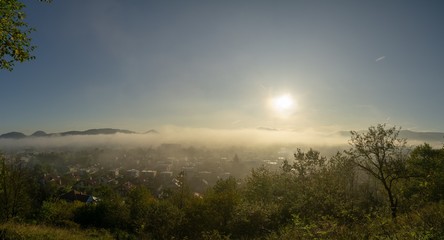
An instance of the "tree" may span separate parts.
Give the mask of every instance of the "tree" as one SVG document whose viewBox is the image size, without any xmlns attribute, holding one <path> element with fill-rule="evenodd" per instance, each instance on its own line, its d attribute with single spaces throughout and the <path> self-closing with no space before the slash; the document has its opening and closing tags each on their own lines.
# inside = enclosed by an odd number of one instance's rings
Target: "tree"
<svg viewBox="0 0 444 240">
<path fill-rule="evenodd" d="M 17 0 L 0 0 L 0 69 L 4 69 L 12 71 L 16 62 L 22 62 L 31 60 L 36 57 L 31 54 L 36 47 L 30 43 L 32 40 L 30 35 L 35 29 L 29 26 L 25 21 L 26 15 L 24 11 L 25 4 Z M 51 2 L 51 0 L 40 0 L 40 2 Z"/>
<path fill-rule="evenodd" d="M 433 149 L 429 144 L 425 143 L 414 148 L 410 155 L 407 163 L 407 167 L 410 175 L 413 177 L 413 181 L 409 181 L 408 191 L 406 191 L 408 197 L 413 198 L 416 204 L 431 201 L 440 201 L 444 199 L 444 192 L 441 190 L 444 189 L 444 149 Z"/>
<path fill-rule="evenodd" d="M 259 202 L 264 204 L 276 201 L 280 195 L 276 195 L 276 187 L 275 187 L 278 182 L 276 181 L 278 174 L 272 172 L 268 169 L 263 166 L 259 167 L 259 168 L 251 170 L 251 174 L 245 179 L 244 194 L 247 200 L 251 202 Z"/>
<path fill-rule="evenodd" d="M 212 219 L 208 219 L 207 222 L 211 223 L 212 227 L 222 233 L 228 234 L 227 227 L 228 223 L 232 217 L 235 212 L 235 208 L 238 204 L 240 200 L 240 196 L 238 191 L 237 182 L 235 178 L 231 177 L 225 180 L 218 180 L 216 184 L 205 194 L 204 199 L 204 204 L 205 208 L 210 215 Z"/>
<path fill-rule="evenodd" d="M 144 231 L 148 223 L 149 219 L 149 212 L 152 204 L 155 200 L 154 199 L 146 188 L 142 186 L 139 186 L 132 190 L 129 194 L 128 198 L 129 212 L 131 228 L 133 232 L 140 234 Z"/>
<path fill-rule="evenodd" d="M 293 167 L 298 173 L 300 177 L 304 177 L 308 174 L 312 173 L 320 169 L 325 166 L 326 158 L 320 155 L 320 152 L 315 150 L 311 149 L 306 153 L 302 151 L 302 150 L 298 148 L 296 153 L 294 154 L 295 160 Z"/>
<path fill-rule="evenodd" d="M 150 207 L 148 213 L 149 221 L 148 219 L 147 224 L 144 231 L 150 235 L 146 239 L 184 239 L 180 236 L 183 234 L 181 227 L 184 221 L 184 213 L 177 207 L 172 204 L 168 201 L 161 200 L 157 201 L 150 202 Z"/>
<path fill-rule="evenodd" d="M 74 215 L 78 208 L 82 208 L 85 204 L 78 201 L 73 202 L 73 203 L 62 200 L 48 200 L 50 201 L 45 201 L 39 209 L 38 220 L 43 223 L 58 226 L 62 226 L 67 227 L 77 225 L 72 220 L 74 219 Z"/>
<path fill-rule="evenodd" d="M 16 0 L 1 0 L 0 15 L 1 15 L 0 26 L 0 39 L 1 43 L 0 48 L 0 68 L 12 71 L 15 64 L 15 62 L 23 62 L 36 58 L 30 53 L 36 48 L 31 43 L 30 33 L 35 30 L 24 21 L 26 15 L 23 10 L 26 5 Z"/>
<path fill-rule="evenodd" d="M 374 126 L 369 127 L 367 132 L 361 133 L 355 131 L 351 131 L 351 138 L 349 142 L 351 149 L 346 152 L 354 163 L 379 181 L 382 185 L 387 195 L 389 201 L 392 219 L 395 219 L 397 214 L 398 204 L 398 199 L 396 195 L 395 185 L 398 180 L 407 177 L 406 172 L 406 139 L 399 138 L 400 128 L 393 127 L 391 128 L 386 128 L 386 124 L 378 124 L 376 127 Z"/>
<path fill-rule="evenodd" d="M 31 200 L 28 195 L 29 191 L 28 187 L 29 173 L 26 168 L 25 163 L 19 159 L 8 159 L 0 154 L 0 220 L 8 220 L 15 217 L 22 217 L 27 214 L 28 214 L 31 209 Z"/>
</svg>

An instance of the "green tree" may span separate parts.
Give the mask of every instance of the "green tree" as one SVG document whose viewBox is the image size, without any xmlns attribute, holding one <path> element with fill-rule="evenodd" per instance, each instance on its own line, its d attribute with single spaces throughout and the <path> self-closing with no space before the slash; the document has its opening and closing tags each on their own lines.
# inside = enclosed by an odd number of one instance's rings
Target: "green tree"
<svg viewBox="0 0 444 240">
<path fill-rule="evenodd" d="M 224 180 L 222 179 L 218 180 L 216 184 L 211 188 L 207 190 L 203 196 L 198 195 L 188 199 L 182 211 L 184 212 L 185 216 L 183 224 L 183 231 L 185 236 L 191 239 L 197 239 L 203 234 L 208 234 L 215 232 L 222 234 L 228 234 L 230 231 L 229 223 L 231 220 L 235 210 L 236 206 L 240 200 L 240 195 L 237 186 L 237 181 L 231 177 Z"/>
<path fill-rule="evenodd" d="M 269 203 L 265 204 L 258 202 L 248 202 L 244 201 L 236 205 L 232 218 L 230 222 L 230 233 L 234 239 L 260 239 L 260 237 L 278 229 L 280 223 L 279 218 L 281 217 L 280 214 L 279 203 Z"/>
<path fill-rule="evenodd" d="M 75 209 L 74 214 L 73 220 L 77 223 L 84 227 L 92 227 L 109 229 L 113 231 L 126 230 L 129 226 L 129 210 L 127 205 L 124 200 L 118 193 L 118 192 L 108 187 L 101 189 L 100 199 L 97 203 L 91 204 L 82 204 L 82 206 Z"/>
<path fill-rule="evenodd" d="M 30 33 L 35 30 L 32 28 L 24 21 L 26 16 L 24 9 L 26 5 L 16 0 L 0 0 L 0 39 L 1 43 L 0 48 L 0 68 L 12 71 L 16 62 L 23 62 L 36 58 L 31 54 L 35 47 L 31 43 Z"/>
<path fill-rule="evenodd" d="M 319 170 L 324 167 L 325 167 L 326 158 L 320 155 L 320 152 L 312 149 L 310 147 L 310 150 L 305 153 L 301 149 L 297 149 L 297 151 L 294 155 L 295 159 L 293 166 L 293 167 L 299 174 L 299 176 L 303 177 L 309 174 Z"/>
<path fill-rule="evenodd" d="M 26 5 L 20 1 L 16 0 L 0 0 L 0 69 L 5 69 L 12 72 L 16 62 L 22 62 L 31 60 L 35 58 L 32 53 L 36 47 L 31 42 L 32 40 L 30 35 L 35 29 L 29 26 L 27 22 L 25 22 L 26 15 L 24 11 Z M 51 0 L 40 0 L 40 2 L 51 2 Z"/>
<path fill-rule="evenodd" d="M 209 229 L 211 230 L 215 229 L 222 233 L 228 233 L 227 228 L 228 223 L 231 219 L 234 213 L 235 207 L 239 203 L 240 197 L 237 186 L 236 178 L 231 177 L 225 180 L 218 180 L 216 184 L 205 194 L 204 199 L 205 208 L 207 212 L 207 216 L 212 218 L 210 220 L 208 217 L 208 222 L 213 229 Z"/>
<path fill-rule="evenodd" d="M 193 194 L 190 188 L 185 175 L 186 173 L 182 170 L 173 180 L 175 185 L 173 188 L 169 189 L 170 193 L 167 199 L 173 204 L 179 208 L 180 209 L 184 208 L 193 197 Z"/>
<path fill-rule="evenodd" d="M 268 203 L 276 201 L 280 195 L 280 191 L 277 192 L 276 184 L 278 183 L 277 178 L 277 174 L 273 173 L 268 169 L 263 166 L 256 169 L 252 169 L 250 174 L 245 180 L 244 191 L 244 195 L 247 201 L 254 202 Z"/>
<path fill-rule="evenodd" d="M 170 201 L 161 200 L 159 201 L 154 201 L 150 203 L 149 214 L 149 219 L 145 228 L 145 232 L 152 237 L 147 239 L 181 239 L 182 231 L 180 231 L 184 221 L 184 213 L 180 209 L 169 202 Z"/>
<path fill-rule="evenodd" d="M 0 220 L 8 220 L 15 217 L 22 217 L 29 213 L 31 209 L 31 200 L 29 195 L 28 182 L 30 178 L 29 173 L 26 168 L 25 163 L 19 159 L 13 158 L 7 158 L 0 154 Z"/>
<path fill-rule="evenodd" d="M 327 207 L 339 221 L 348 224 L 363 218 L 365 214 L 370 208 L 376 206 L 368 202 L 372 199 L 367 196 L 368 191 L 365 188 L 366 184 L 361 184 L 358 180 L 358 175 L 356 169 L 356 165 L 352 162 L 348 156 L 340 152 L 338 152 L 329 159 L 329 163 L 328 170 L 322 173 L 318 176 L 324 183 L 320 188 L 324 190 L 325 197 L 321 198 L 323 201 L 330 200 L 333 206 L 329 206 Z M 321 204 L 325 206 L 327 204 Z"/>
<path fill-rule="evenodd" d="M 381 183 L 387 195 L 389 203 L 392 218 L 395 219 L 397 215 L 398 205 L 398 198 L 395 186 L 398 180 L 406 177 L 406 162 L 407 156 L 406 139 L 399 138 L 400 129 L 395 127 L 386 128 L 386 124 L 377 124 L 379 125 L 369 127 L 367 132 L 362 133 L 355 131 L 351 131 L 351 138 L 349 142 L 351 149 L 346 152 L 353 162 L 376 179 Z"/>
<path fill-rule="evenodd" d="M 444 149 L 433 149 L 429 144 L 425 143 L 425 144 L 415 147 L 411 153 L 407 163 L 407 167 L 410 175 L 413 177 L 408 186 L 406 192 L 409 198 L 413 198 L 416 204 L 423 202 L 433 201 L 437 202 L 444 199 Z"/>
<path fill-rule="evenodd" d="M 45 201 L 42 205 L 39 212 L 38 220 L 46 224 L 49 224 L 57 226 L 68 227 L 75 225 L 73 221 L 75 212 L 77 208 L 81 208 L 85 204 L 78 201 L 72 202 L 74 203 L 67 202 L 63 200 L 53 200 L 51 201 Z"/>
<path fill-rule="evenodd" d="M 139 186 L 132 190 L 129 194 L 128 198 L 129 212 L 131 228 L 133 232 L 140 234 L 144 232 L 147 225 L 149 221 L 149 212 L 154 201 L 154 199 L 146 188 L 142 186 Z"/>
</svg>

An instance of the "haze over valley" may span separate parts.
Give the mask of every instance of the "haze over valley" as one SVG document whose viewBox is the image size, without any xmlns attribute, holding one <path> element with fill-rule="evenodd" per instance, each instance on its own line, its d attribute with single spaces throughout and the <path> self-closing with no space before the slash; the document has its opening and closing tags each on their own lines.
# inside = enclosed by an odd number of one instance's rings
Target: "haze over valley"
<svg viewBox="0 0 444 240">
<path fill-rule="evenodd" d="M 244 240 L 311 239 L 444 239 L 444 114 L 442 110 L 444 82 L 444 5 L 444 1 L 384 0 L 365 1 L 345 0 L 315 1 L 292 0 L 218 1 L 189 0 L 185 1 L 107 0 L 82 1 L 44 0 L 0 0 L 0 239 L 7 239 L 120 240 L 149 239 Z"/>
<path fill-rule="evenodd" d="M 12 132 L 0 134 L 0 144 L 4 149 L 15 148 L 30 148 L 85 147 L 154 147 L 167 143 L 174 143 L 189 146 L 213 148 L 228 147 L 247 147 L 290 146 L 294 148 L 327 148 L 340 150 L 348 147 L 348 141 L 350 137 L 350 131 L 343 131 L 326 133 L 311 131 L 302 132 L 289 130 L 283 130 L 263 128 L 253 129 L 233 129 L 229 130 L 194 128 L 165 127 L 160 130 L 156 130 L 152 129 L 144 132 L 137 132 L 128 130 L 108 128 L 92 129 L 81 131 L 76 131 L 72 130 L 58 133 L 49 133 L 39 130 L 29 135 L 19 132 Z M 417 132 L 405 130 L 401 130 L 400 137 L 406 138 L 411 146 L 418 145 L 426 142 L 436 147 L 442 146 L 444 142 L 444 133 L 434 132 Z"/>
</svg>

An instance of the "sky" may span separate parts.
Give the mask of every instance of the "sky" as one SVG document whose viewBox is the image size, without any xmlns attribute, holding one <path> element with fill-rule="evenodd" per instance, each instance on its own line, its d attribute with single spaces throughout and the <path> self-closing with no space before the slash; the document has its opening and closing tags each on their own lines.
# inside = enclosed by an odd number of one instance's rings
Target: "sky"
<svg viewBox="0 0 444 240">
<path fill-rule="evenodd" d="M 0 133 L 18 131 L 30 134 L 38 130 L 53 132 L 111 127 L 142 132 L 165 127 L 219 129 L 223 130 L 264 128 L 284 130 L 330 132 L 342 130 L 360 130 L 379 123 L 386 123 L 417 131 L 444 131 L 444 69 L 443 65 L 444 51 L 444 1 L 329 1 L 325 0 L 313 1 L 210 1 L 82 0 L 70 1 L 54 0 L 49 4 L 33 0 L 26 0 L 27 22 L 37 30 L 32 35 L 36 59 L 25 63 L 18 63 L 12 72 L 0 71 Z"/>
</svg>

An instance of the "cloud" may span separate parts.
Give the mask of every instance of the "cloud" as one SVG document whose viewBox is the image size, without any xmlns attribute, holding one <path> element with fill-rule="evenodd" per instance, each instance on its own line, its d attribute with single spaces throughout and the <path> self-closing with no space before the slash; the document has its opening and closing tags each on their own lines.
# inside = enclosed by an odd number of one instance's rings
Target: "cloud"
<svg viewBox="0 0 444 240">
<path fill-rule="evenodd" d="M 386 56 L 382 56 L 378 58 L 374 61 L 377 62 L 383 60 L 387 57 Z"/>
</svg>

